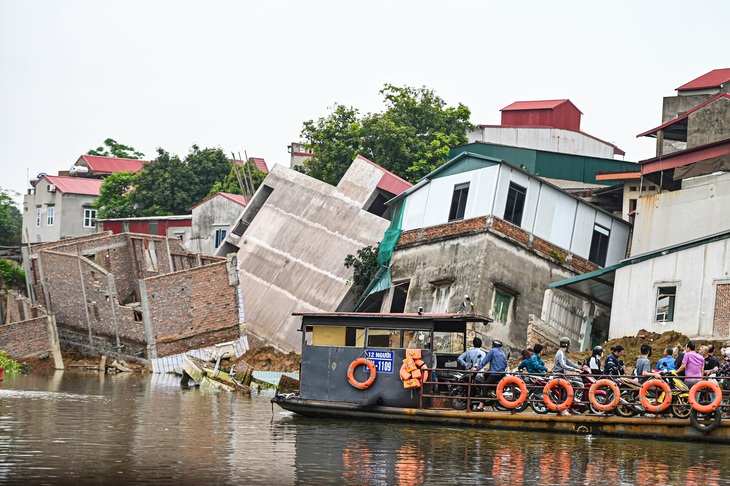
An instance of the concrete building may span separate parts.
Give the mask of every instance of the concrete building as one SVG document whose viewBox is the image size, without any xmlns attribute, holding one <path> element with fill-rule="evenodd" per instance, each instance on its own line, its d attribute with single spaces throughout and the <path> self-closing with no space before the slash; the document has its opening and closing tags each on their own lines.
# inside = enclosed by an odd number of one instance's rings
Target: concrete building
<svg viewBox="0 0 730 486">
<path fill-rule="evenodd" d="M 376 285 L 360 310 L 416 312 L 420 307 L 429 312 L 456 312 L 464 294 L 470 295 L 479 313 L 495 319 L 486 331 L 491 337 L 499 337 L 512 347 L 521 348 L 527 344 L 530 321 L 537 323 L 543 336 L 569 335 L 583 348 L 608 335 L 608 321 L 596 307 L 569 296 L 546 292 L 548 283 L 619 262 L 625 256 L 630 226 L 624 221 L 505 161 L 467 152 L 462 152 L 407 191 L 389 202 L 394 212 L 393 222 L 389 230 L 394 247 L 388 270 L 382 277 L 386 285 Z"/>
<path fill-rule="evenodd" d="M 557 100 L 519 101 L 511 104 L 501 110 L 501 125 L 477 125 L 474 131 L 467 132 L 468 142 L 478 142 L 537 150 L 607 159 L 612 159 L 616 156 L 624 156 L 625 152 L 614 145 L 581 131 L 580 127 L 582 112 L 568 99 Z"/>
<path fill-rule="evenodd" d="M 41 243 L 90 234 L 96 232 L 96 210 L 91 206 L 99 195 L 102 178 L 116 172 L 138 172 L 146 161 L 132 159 L 82 155 L 68 171 L 59 172 L 59 176 L 52 176 L 42 173 L 37 178 L 30 181 L 32 187 L 24 197 L 23 210 L 23 243 Z"/>
<path fill-rule="evenodd" d="M 84 352 L 149 361 L 219 343 L 232 341 L 241 337 L 238 309 L 238 294 L 235 261 L 188 253 L 178 239 L 128 233 L 117 235 L 100 233 L 59 241 L 24 247 L 24 258 L 29 294 L 33 303 L 55 317 L 60 340 L 64 348 L 74 348 Z"/>
<path fill-rule="evenodd" d="M 99 194 L 102 180 L 63 176 L 51 176 L 43 174 L 35 183 L 32 190 L 24 196 L 23 211 L 23 243 L 40 243 L 89 234 L 96 233 L 96 210 L 91 206 Z"/>
<path fill-rule="evenodd" d="M 213 256 L 224 241 L 231 227 L 246 207 L 246 198 L 241 195 L 220 192 L 204 200 L 192 207 L 192 226 L 190 236 L 185 242 L 184 246 L 190 251 Z"/>
<path fill-rule="evenodd" d="M 390 212 L 385 202 L 408 188 L 410 184 L 359 155 L 336 187 L 276 164 L 234 225 L 216 254 L 225 255 L 235 252 L 238 258 L 247 332 L 286 351 L 300 351 L 299 319 L 291 316 L 293 312 L 311 311 L 326 312 L 352 309 L 357 298 L 351 285 L 352 271 L 344 266 L 345 257 L 367 246 L 377 245 L 389 223 Z"/>
<path fill-rule="evenodd" d="M 729 337 L 730 296 L 726 271 L 730 264 L 727 248 L 730 224 L 724 212 L 730 200 L 730 98 L 724 91 L 730 70 L 715 70 L 679 88 L 681 100 L 665 100 L 663 114 L 681 109 L 687 111 L 655 128 L 638 135 L 657 137 L 657 157 L 640 162 L 640 178 L 633 177 L 633 184 L 640 188 L 655 185 L 656 189 L 645 192 L 639 191 L 632 214 L 634 221 L 630 258 L 613 265 L 581 276 L 551 284 L 551 288 L 567 291 L 591 301 L 609 302 L 611 309 L 610 338 L 631 335 L 642 329 L 657 332 L 674 330 L 695 338 L 725 339 Z M 667 145 L 662 140 L 682 141 L 684 149 L 666 153 Z M 691 100 L 701 103 L 691 107 Z"/>
</svg>

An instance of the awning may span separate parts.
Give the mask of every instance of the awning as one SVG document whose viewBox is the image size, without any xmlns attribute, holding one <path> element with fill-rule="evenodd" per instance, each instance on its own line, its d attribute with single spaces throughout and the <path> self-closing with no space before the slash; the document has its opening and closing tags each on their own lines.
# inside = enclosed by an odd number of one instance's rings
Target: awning
<svg viewBox="0 0 730 486">
<path fill-rule="evenodd" d="M 577 296 L 583 299 L 588 300 L 607 308 L 611 308 L 615 276 L 615 271 L 630 262 L 626 261 L 607 267 L 574 277 L 549 284 L 547 288 L 561 290 Z"/>
</svg>

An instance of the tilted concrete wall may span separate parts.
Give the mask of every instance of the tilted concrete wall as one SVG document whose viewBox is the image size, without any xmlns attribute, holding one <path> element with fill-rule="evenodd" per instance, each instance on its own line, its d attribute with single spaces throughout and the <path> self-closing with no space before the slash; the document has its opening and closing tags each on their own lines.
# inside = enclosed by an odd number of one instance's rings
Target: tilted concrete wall
<svg viewBox="0 0 730 486">
<path fill-rule="evenodd" d="M 695 147 L 730 138 L 730 99 L 724 98 L 719 98 L 706 106 L 689 115 L 687 140 L 687 148 Z"/>
<path fill-rule="evenodd" d="M 352 269 L 345 268 L 344 261 L 347 254 L 356 254 L 362 247 L 378 244 L 389 225 L 388 221 L 363 210 L 362 206 L 369 197 L 361 184 L 344 183 L 337 188 L 287 168 L 275 165 L 263 184 L 273 190 L 252 220 L 249 207 L 241 217 L 252 221 L 241 237 L 236 240 L 246 316 L 246 327 L 252 333 L 288 351 L 300 351 L 302 345 L 298 319 L 291 316 L 292 312 L 311 311 L 327 312 L 346 309 L 356 301 L 351 285 Z M 378 178 L 367 172 L 372 169 L 382 175 L 382 170 L 356 159 L 355 170 L 364 171 L 366 180 L 377 183 Z"/>
</svg>

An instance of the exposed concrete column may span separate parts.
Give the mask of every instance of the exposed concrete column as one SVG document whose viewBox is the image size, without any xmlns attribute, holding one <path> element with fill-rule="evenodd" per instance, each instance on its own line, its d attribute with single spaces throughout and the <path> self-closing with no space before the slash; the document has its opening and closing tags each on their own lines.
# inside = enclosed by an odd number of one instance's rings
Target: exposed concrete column
<svg viewBox="0 0 730 486">
<path fill-rule="evenodd" d="M 54 369 L 61 370 L 65 369 L 62 357 L 57 329 L 54 315 L 48 315 L 46 318 L 46 322 L 48 333 L 50 340 L 51 351 L 54 362 Z"/>
<path fill-rule="evenodd" d="M 581 326 L 580 336 L 581 340 L 580 345 L 580 350 L 587 350 L 590 346 L 591 342 L 592 323 L 595 317 L 595 307 L 592 303 L 586 302 L 583 306 L 586 316 Z"/>
<path fill-rule="evenodd" d="M 109 273 L 107 275 L 108 290 L 109 294 L 108 294 L 114 327 L 115 331 L 116 341 L 116 348 L 121 349 L 122 347 L 119 336 L 118 319 L 117 320 L 116 309 L 117 295 L 114 277 L 113 274 Z"/>
<path fill-rule="evenodd" d="M 81 256 L 80 251 L 77 255 L 77 260 L 78 264 L 81 287 L 82 295 L 84 306 L 85 315 L 87 323 L 89 339 L 89 345 L 93 346 L 92 332 L 91 321 L 88 306 L 85 284 L 83 276 L 83 270 L 81 260 Z"/>
<path fill-rule="evenodd" d="M 656 145 L 656 157 L 660 157 L 663 155 L 664 143 L 664 134 L 663 130 L 659 130 L 657 133 L 656 140 L 657 140 Z"/>
<path fill-rule="evenodd" d="M 148 293 L 145 280 L 140 280 L 139 282 L 140 296 L 142 308 L 142 313 L 146 336 L 147 344 L 147 359 L 157 359 L 156 346 L 151 319 L 149 302 L 148 297 Z"/>
</svg>

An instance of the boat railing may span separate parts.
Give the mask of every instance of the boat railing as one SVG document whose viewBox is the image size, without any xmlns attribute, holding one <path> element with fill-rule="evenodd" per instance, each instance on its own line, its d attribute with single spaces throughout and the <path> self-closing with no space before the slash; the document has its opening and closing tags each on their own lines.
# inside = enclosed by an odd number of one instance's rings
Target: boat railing
<svg viewBox="0 0 730 486">
<path fill-rule="evenodd" d="M 524 403 L 528 405 L 543 403 L 546 386 L 554 379 L 567 380 L 572 390 L 575 405 L 588 408 L 590 404 L 588 392 L 593 384 L 601 380 L 605 380 L 616 385 L 608 391 L 618 389 L 621 403 L 639 407 L 639 390 L 649 378 L 641 378 L 634 375 L 610 375 L 583 373 L 568 373 L 564 374 L 519 372 L 515 371 L 499 372 L 486 372 L 448 368 L 428 368 L 428 379 L 423 381 L 420 390 L 419 408 L 424 408 L 424 402 L 431 404 L 428 408 L 453 408 L 471 411 L 474 404 L 486 401 L 496 402 L 497 398 L 495 392 L 498 384 L 504 376 L 513 375 L 523 381 L 527 390 L 527 397 Z M 684 377 L 666 373 L 661 379 L 666 382 L 672 397 L 669 410 L 675 410 L 680 416 L 680 409 L 689 412 L 691 406 L 688 399 L 689 389 L 693 383 L 684 383 Z M 722 395 L 720 407 L 724 416 L 730 416 L 730 377 L 707 377 L 702 380 L 717 382 Z M 657 401 L 663 390 L 651 385 L 647 396 Z M 486 375 L 499 375 L 500 380 L 491 380 L 487 383 Z M 512 393 L 518 389 L 517 385 L 507 385 Z M 714 394 L 705 390 L 706 395 L 714 399 Z M 459 403 L 455 408 L 454 403 Z"/>
</svg>

